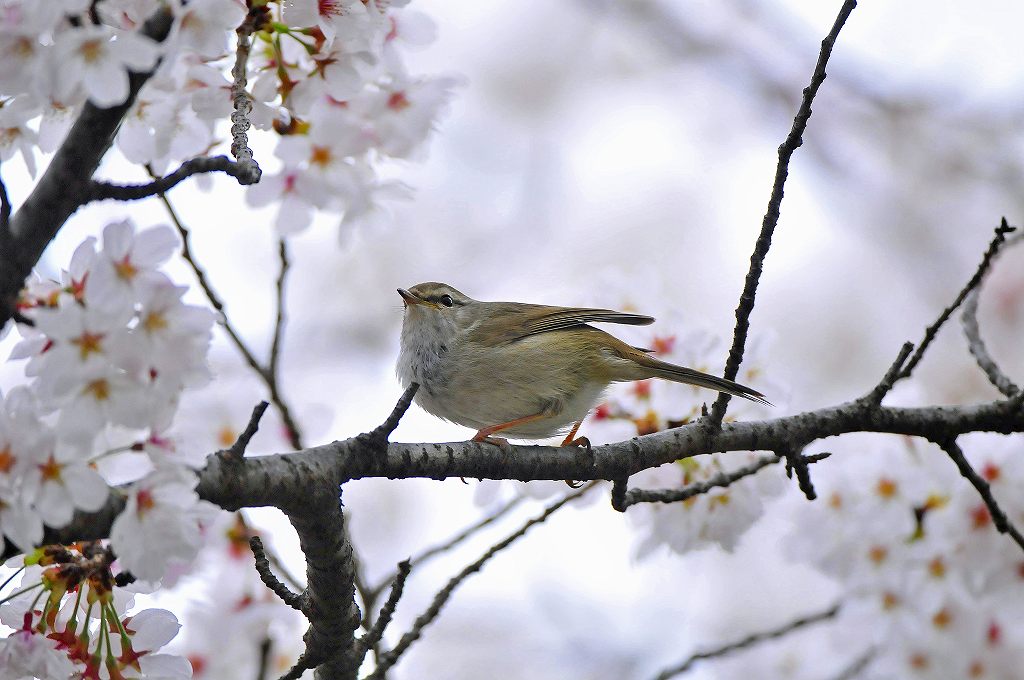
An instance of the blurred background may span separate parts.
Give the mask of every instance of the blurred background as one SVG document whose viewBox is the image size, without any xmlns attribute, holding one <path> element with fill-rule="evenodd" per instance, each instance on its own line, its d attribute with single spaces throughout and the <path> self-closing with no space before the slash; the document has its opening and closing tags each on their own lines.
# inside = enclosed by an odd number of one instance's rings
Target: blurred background
<svg viewBox="0 0 1024 680">
<path fill-rule="evenodd" d="M 699 329 L 719 338 L 722 363 L 749 257 L 765 211 L 781 144 L 840 2 L 724 0 L 656 1 L 437 0 L 417 6 L 438 24 L 437 42 L 406 59 L 411 72 L 461 75 L 463 82 L 420 164 L 392 164 L 384 172 L 415 187 L 415 199 L 393 205 L 390 225 L 340 235 L 337 215 L 320 214 L 312 228 L 290 240 L 292 259 L 282 377 L 310 445 L 351 436 L 380 422 L 401 392 L 393 371 L 403 308 L 395 288 L 442 280 L 479 299 L 633 308 L 660 318 L 654 331 L 682 335 Z M 782 392 L 772 417 L 830 405 L 864 394 L 878 381 L 904 341 L 916 339 L 970 277 L 1002 216 L 1020 224 L 1024 170 L 1024 76 L 1018 39 L 1024 8 L 1010 0 L 976 4 L 911 0 L 899 3 L 860 3 L 839 38 L 801 148 L 793 158 L 780 220 L 752 319 L 759 357 Z M 394 678 L 645 678 L 704 644 L 732 639 L 829 606 L 837 590 L 826 577 L 786 559 L 778 547 L 795 514 L 816 512 L 790 483 L 731 554 L 715 546 L 681 555 L 658 550 L 638 561 L 635 525 L 609 507 L 606 488 L 554 516 L 468 581 L 394 672 Z M 270 210 L 252 211 L 235 183 L 218 176 L 178 186 L 170 195 L 193 234 L 193 247 L 243 335 L 257 348 L 270 346 L 277 255 Z M 488 511 L 476 483 L 367 480 L 347 484 L 343 495 L 355 542 L 371 583 L 389 574 L 399 560 L 447 538 Z M 212 451 L 223 431 L 238 431 L 263 392 L 223 336 L 212 351 L 217 382 L 183 405 L 179 424 Z M 832 632 L 816 630 L 798 640 L 768 643 L 735 659 L 701 665 L 689 677 L 826 677 L 846 660 Z M 996 397 L 966 352 L 960 331 L 950 323 L 912 381 L 893 398 L 906 404 L 967 403 Z M 982 297 L 981 322 L 993 353 L 1012 377 L 1024 374 L 1020 335 L 1024 253 L 1011 251 L 1001 259 Z M 390 635 L 404 631 L 448 578 L 543 506 L 532 499 L 488 532 L 412 574 Z M 130 214 L 141 227 L 168 221 L 160 203 L 153 199 L 136 205 L 104 203 L 80 210 L 47 253 L 42 272 L 58 272 L 82 238 L 112 218 Z M 412 408 L 392 438 L 399 441 L 461 441 L 472 433 Z M 252 524 L 273 529 L 276 552 L 300 574 L 303 566 L 293 533 L 278 512 L 252 511 Z M 114 152 L 100 172 L 121 182 L 145 179 Z M 878 438 L 852 437 L 826 444 L 840 459 L 876 445 Z M 287 451 L 279 431 L 267 424 L 253 443 L 253 451 Z M 273 138 L 256 135 L 253 146 L 264 170 L 274 169 Z M 11 164 L 4 169 L 17 203 L 30 185 Z M 181 284 L 194 281 L 178 262 L 171 273 Z M 180 610 L 200 596 L 186 593 L 171 606 Z M 485 493 L 505 497 L 520 491 L 509 485 Z M 16 381 L 16 372 L 5 366 L 4 386 Z M 813 470 L 827 478 L 832 460 Z"/>
</svg>

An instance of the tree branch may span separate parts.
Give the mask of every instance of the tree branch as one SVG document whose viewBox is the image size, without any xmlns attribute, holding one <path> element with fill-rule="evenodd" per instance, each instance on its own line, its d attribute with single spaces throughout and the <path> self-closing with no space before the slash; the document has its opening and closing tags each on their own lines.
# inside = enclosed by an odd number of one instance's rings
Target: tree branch
<svg viewBox="0 0 1024 680">
<path fill-rule="evenodd" d="M 782 637 L 796 630 L 807 626 L 834 618 L 839 613 L 840 605 L 837 604 L 826 610 L 812 615 L 797 619 L 778 628 L 772 630 L 752 634 L 738 641 L 705 651 L 695 653 L 679 664 L 668 668 L 662 671 L 656 676 L 656 680 L 667 680 L 688 671 L 698 661 L 718 658 L 760 642 Z"/>
<path fill-rule="evenodd" d="M 716 488 L 727 487 L 744 478 L 755 474 L 764 468 L 776 464 L 782 460 L 782 456 L 772 455 L 763 457 L 747 465 L 730 472 L 722 471 L 705 481 L 693 483 L 677 489 L 634 489 L 626 491 L 619 501 L 614 501 L 617 495 L 613 494 L 613 509 L 623 513 L 630 506 L 640 503 L 675 503 L 706 493 Z M 814 463 L 829 457 L 829 452 L 806 457 L 807 463 Z"/>
<path fill-rule="evenodd" d="M 275 382 L 279 379 L 279 366 L 280 352 L 286 315 L 285 310 L 285 282 L 290 266 L 286 241 L 280 237 L 278 246 L 279 264 L 279 272 L 275 286 L 276 315 L 273 336 L 267 370 L 270 375 Z"/>
<path fill-rule="evenodd" d="M 246 363 L 260 378 L 268 389 L 270 400 L 280 414 L 291 446 L 297 450 L 304 448 L 301 432 L 288 404 L 281 393 L 276 374 L 272 373 L 269 367 L 265 367 L 232 324 L 226 312 L 224 303 L 213 287 L 206 274 L 192 253 L 190 231 L 184 224 L 165 193 L 157 193 L 181 237 L 183 245 L 182 256 L 189 265 L 210 304 L 218 313 L 218 322 L 242 356 Z"/>
<path fill-rule="evenodd" d="M 593 448 L 586 459 L 563 447 L 511 445 L 507 453 L 487 443 L 469 441 L 444 443 L 389 443 L 385 451 L 369 443 L 363 435 L 300 451 L 226 461 L 212 455 L 201 474 L 197 490 L 201 498 L 229 510 L 259 506 L 271 506 L 286 509 L 308 502 L 311 486 L 323 484 L 333 488 L 348 480 L 371 477 L 444 479 L 455 477 L 521 480 L 615 480 L 683 458 L 723 451 L 770 451 L 854 432 L 878 432 L 918 437 L 934 441 L 948 441 L 966 433 L 980 431 L 1008 433 L 1024 432 L 1024 393 L 1008 399 L 967 406 L 895 407 L 874 405 L 865 397 L 835 406 L 770 420 L 724 423 L 720 430 L 700 421 L 673 429 Z M 96 513 L 79 513 L 67 528 L 47 530 L 45 543 L 64 543 L 108 536 L 111 522 L 123 506 L 123 499 L 112 496 L 103 510 Z M 18 553 L 12 546 L 5 546 L 4 558 Z"/>
<path fill-rule="evenodd" d="M 991 356 L 981 336 L 977 313 L 983 280 L 977 286 L 964 300 L 961 318 L 962 325 L 968 344 L 969 351 L 989 380 L 1001 393 L 1008 397 L 1018 394 L 1021 390 L 1002 370 Z M 1008 246 L 1018 243 L 1024 239 L 1024 234 L 1019 234 L 1007 240 L 1001 251 Z"/>
<path fill-rule="evenodd" d="M 261 540 L 258 536 L 252 536 L 249 540 L 250 548 L 254 556 L 256 569 L 263 583 L 282 600 L 285 604 L 294 609 L 302 612 L 304 603 L 302 594 L 293 592 L 273 574 L 272 570 Z"/>
<path fill-rule="evenodd" d="M 455 589 L 467 578 L 481 569 L 488 560 L 524 535 L 535 525 L 543 522 L 562 507 L 573 500 L 577 499 L 596 486 L 591 482 L 550 506 L 540 515 L 526 522 L 520 529 L 492 547 L 480 558 L 466 567 L 449 581 L 435 596 L 430 606 L 415 621 L 412 627 L 400 640 L 392 650 L 381 655 L 377 668 L 366 680 L 380 680 L 383 676 L 399 659 L 404 652 L 421 636 L 423 629 L 433 621 L 450 598 Z"/>
<path fill-rule="evenodd" d="M 451 550 L 476 534 L 481 530 L 505 516 L 521 504 L 524 500 L 525 496 L 516 496 L 501 507 L 475 523 L 467 527 L 447 541 L 432 547 L 409 559 L 411 566 L 418 566 L 435 556 Z M 375 594 L 379 593 L 396 578 L 397 573 L 384 579 L 377 585 L 368 590 Z"/>
<path fill-rule="evenodd" d="M 255 183 L 248 171 L 240 164 L 224 156 L 194 158 L 186 161 L 175 171 L 163 177 L 157 178 L 152 182 L 141 184 L 119 184 L 101 181 L 91 181 L 88 201 L 111 199 L 122 201 L 140 200 L 149 197 L 162 195 L 187 178 L 197 174 L 215 172 L 222 172 L 237 179 L 243 185 Z"/>
<path fill-rule="evenodd" d="M 992 240 L 974 274 L 960 292 L 956 298 L 938 317 L 927 329 L 916 351 L 897 376 L 896 381 L 909 377 L 936 336 L 939 330 L 953 313 L 961 304 L 971 291 L 978 287 L 989 268 L 993 259 L 1005 242 L 1007 234 L 1012 233 L 1017 228 L 1009 226 L 1004 216 L 996 229 Z"/>
<path fill-rule="evenodd" d="M 232 71 L 233 81 L 231 90 L 233 106 L 231 132 L 232 136 L 231 153 L 238 162 L 239 167 L 246 173 L 246 184 L 257 183 L 261 176 L 261 171 L 248 146 L 247 132 L 251 125 L 249 118 L 252 108 L 251 99 L 245 88 L 247 83 L 246 75 L 248 58 L 250 53 L 250 39 L 253 32 L 266 17 L 266 8 L 262 6 L 250 7 L 249 14 L 236 31 L 237 39 L 236 58 Z"/>
<path fill-rule="evenodd" d="M 234 443 L 230 448 L 223 451 L 223 455 L 236 459 L 240 459 L 243 457 L 248 445 L 252 438 L 258 430 L 259 423 L 269 404 L 265 401 L 260 401 L 254 408 L 249 421 L 245 429 L 238 437 Z"/>
<path fill-rule="evenodd" d="M 730 380 L 736 379 L 742 359 L 749 326 L 749 319 L 754 307 L 756 294 L 765 259 L 770 248 L 774 231 L 778 223 L 790 161 L 795 150 L 803 144 L 802 137 L 811 114 L 811 104 L 826 75 L 825 69 L 838 35 L 857 4 L 855 0 L 846 0 L 842 6 L 831 30 L 821 44 L 819 55 L 808 86 L 804 89 L 801 103 L 790 131 L 778 151 L 778 163 L 767 211 L 763 219 L 761 230 L 750 259 L 750 265 L 736 311 L 736 323 L 731 346 L 725 368 L 724 377 Z M 712 407 L 710 421 L 715 426 L 721 425 L 731 396 L 721 391 Z"/>
<path fill-rule="evenodd" d="M 956 442 L 954 437 L 946 440 L 938 440 L 934 442 L 943 449 L 956 465 L 961 475 L 972 484 L 980 495 L 988 510 L 994 525 L 1000 533 L 1008 534 L 1019 547 L 1024 551 L 1024 537 L 1009 519 L 992 494 L 990 485 L 983 477 L 976 472 L 967 460 L 962 450 Z"/>
<path fill-rule="evenodd" d="M 384 631 L 391 620 L 403 591 L 405 582 L 412 568 L 411 561 L 407 559 L 399 563 L 398 567 L 392 582 L 391 591 L 387 600 L 378 615 L 375 622 L 365 635 L 361 637 L 358 643 L 359 647 L 359 661 L 362 662 L 368 649 L 375 648 L 382 639 Z"/>
<path fill-rule="evenodd" d="M 355 677 L 359 663 L 355 647 L 355 634 L 360 625 L 361 615 L 355 599 L 353 547 L 348 539 L 339 492 L 329 493 L 330 484 L 318 484 L 315 489 L 307 488 L 305 500 L 284 509 L 297 533 L 307 566 L 307 585 L 302 609 L 310 624 L 304 637 L 305 649 L 300 659 L 310 668 L 316 668 L 316 680 L 345 680 Z"/>
</svg>

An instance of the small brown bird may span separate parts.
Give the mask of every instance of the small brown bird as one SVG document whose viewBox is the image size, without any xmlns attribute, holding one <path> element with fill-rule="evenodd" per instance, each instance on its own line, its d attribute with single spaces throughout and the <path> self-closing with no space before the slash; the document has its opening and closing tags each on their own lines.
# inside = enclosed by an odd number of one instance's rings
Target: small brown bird
<svg viewBox="0 0 1024 680">
<path fill-rule="evenodd" d="M 585 438 L 575 439 L 579 426 L 610 383 L 656 378 L 700 386 L 767 404 L 763 394 L 738 383 L 658 360 L 643 349 L 634 347 L 589 324 L 596 323 L 647 325 L 654 321 L 653 317 L 610 310 L 474 300 L 447 284 L 431 282 L 397 290 L 406 304 L 397 372 L 404 387 L 415 381 L 421 386 L 414 400 L 426 411 L 445 420 L 478 430 L 472 441 L 487 441 L 506 447 L 507 441 L 490 435 L 500 433 L 511 438 L 538 439 L 568 431 L 562 446 L 587 442 Z"/>
</svg>

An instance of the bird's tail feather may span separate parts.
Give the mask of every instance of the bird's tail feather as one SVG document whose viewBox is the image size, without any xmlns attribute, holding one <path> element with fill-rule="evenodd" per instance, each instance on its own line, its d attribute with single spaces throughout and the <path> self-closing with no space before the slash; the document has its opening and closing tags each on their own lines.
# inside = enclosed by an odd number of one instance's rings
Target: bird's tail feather
<svg viewBox="0 0 1024 680">
<path fill-rule="evenodd" d="M 763 394 L 753 389 L 730 380 L 662 361 L 648 355 L 641 355 L 641 357 L 633 357 L 634 361 L 642 366 L 649 375 L 643 377 L 656 377 L 676 382 L 703 387 L 743 398 L 766 405 L 771 406 Z"/>
</svg>

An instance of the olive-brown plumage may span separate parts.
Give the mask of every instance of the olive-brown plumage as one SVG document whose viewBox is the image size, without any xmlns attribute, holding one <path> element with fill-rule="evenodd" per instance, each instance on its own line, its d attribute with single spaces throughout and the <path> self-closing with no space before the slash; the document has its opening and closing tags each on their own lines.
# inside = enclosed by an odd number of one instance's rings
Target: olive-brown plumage
<svg viewBox="0 0 1024 680">
<path fill-rule="evenodd" d="M 415 402 L 434 416 L 477 430 L 476 441 L 497 433 L 513 438 L 540 439 L 572 429 L 565 443 L 570 443 L 579 425 L 610 383 L 645 379 L 655 377 L 708 388 L 767 404 L 761 393 L 728 380 L 658 360 L 643 349 L 636 348 L 595 327 L 591 323 L 646 325 L 654 321 L 653 317 L 604 309 L 562 307 L 506 302 L 478 302 L 446 284 L 430 282 L 398 290 L 406 304 L 397 369 L 402 384 L 420 383 Z"/>
</svg>

